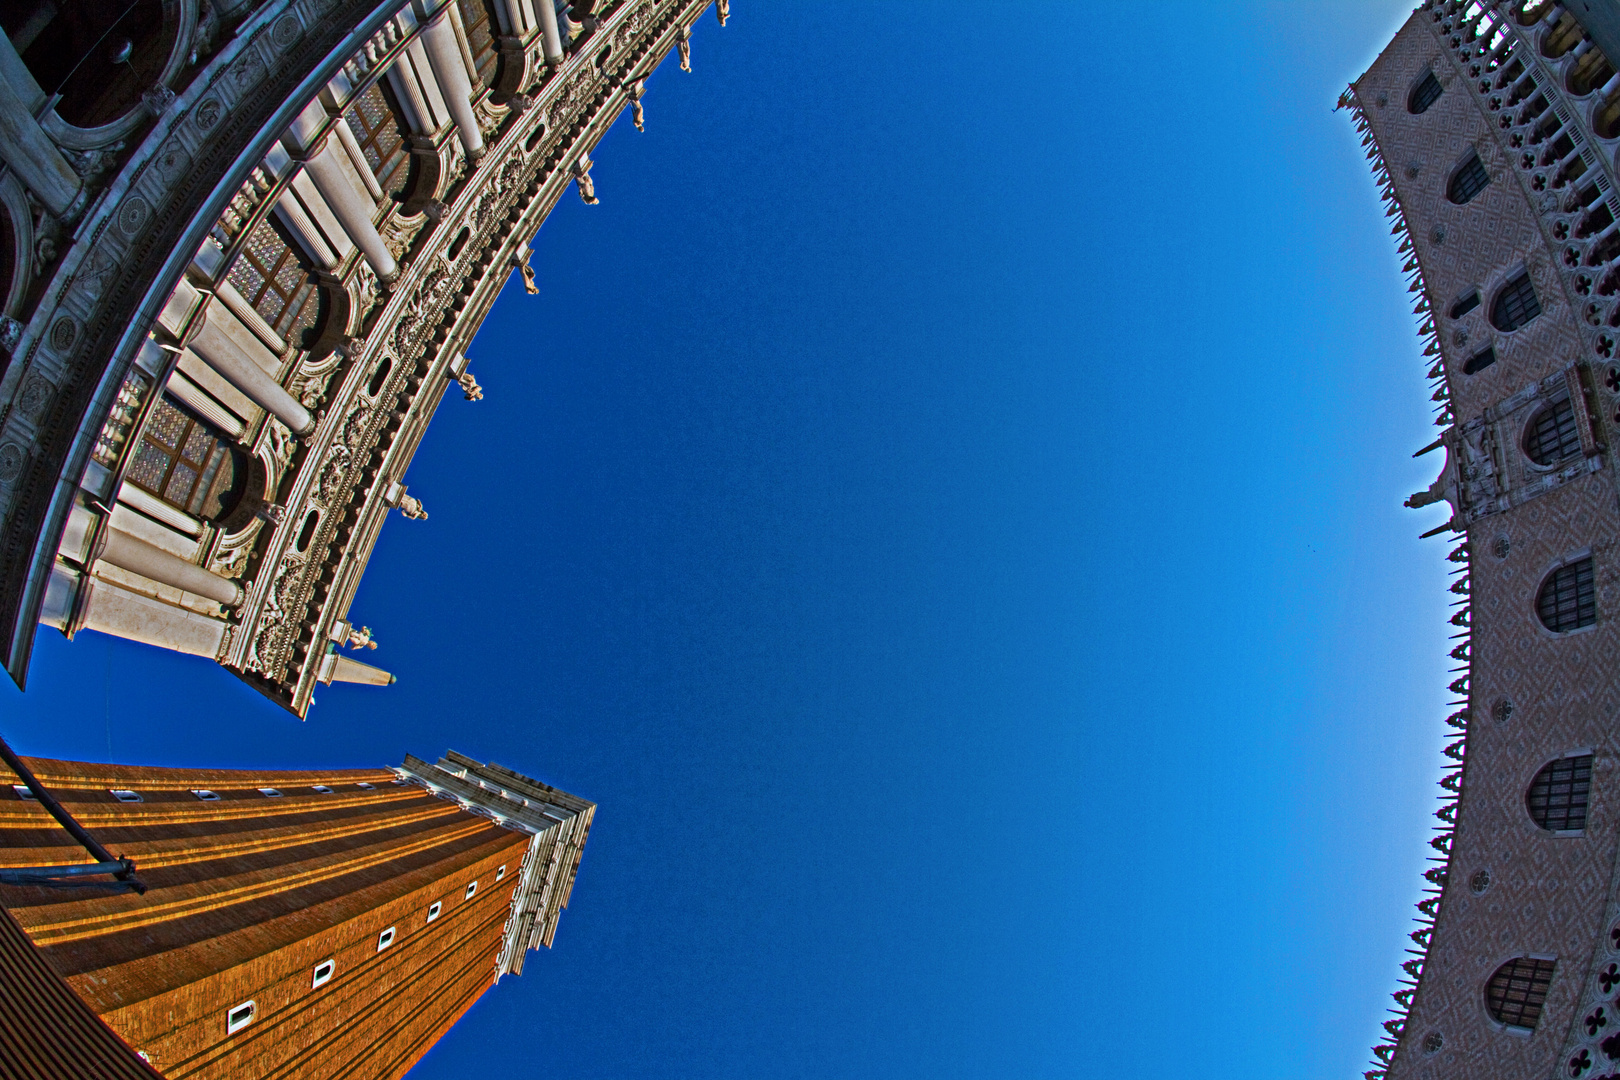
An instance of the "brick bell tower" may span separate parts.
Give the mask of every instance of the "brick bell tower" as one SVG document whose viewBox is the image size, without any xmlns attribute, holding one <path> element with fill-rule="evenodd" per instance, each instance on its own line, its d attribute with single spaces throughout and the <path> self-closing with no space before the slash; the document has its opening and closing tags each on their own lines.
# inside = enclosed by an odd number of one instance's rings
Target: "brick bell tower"
<svg viewBox="0 0 1620 1080">
<path fill-rule="evenodd" d="M 201 770 L 20 759 L 25 775 L 0 769 L 0 899 L 53 967 L 108 1025 L 167 1078 L 401 1077 L 502 974 L 520 974 L 527 950 L 551 943 L 562 908 L 566 907 L 595 809 L 593 804 L 503 768 L 451 752 L 434 764 L 409 756 L 393 769 L 297 771 Z M 134 867 L 122 880 L 90 863 L 37 790 Z"/>
</svg>

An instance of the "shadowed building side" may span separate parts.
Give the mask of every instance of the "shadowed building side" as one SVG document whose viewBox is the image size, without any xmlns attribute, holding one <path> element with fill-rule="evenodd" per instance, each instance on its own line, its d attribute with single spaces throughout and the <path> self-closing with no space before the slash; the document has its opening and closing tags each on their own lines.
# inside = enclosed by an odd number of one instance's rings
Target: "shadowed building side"
<svg viewBox="0 0 1620 1080">
<path fill-rule="evenodd" d="M 573 881 L 594 810 L 591 804 L 499 767 L 452 755 L 433 765 L 412 757 L 396 770 L 267 772 L 97 765 L 32 759 L 27 763 L 74 817 L 111 849 L 137 862 L 147 893 L 91 886 L 0 885 L 0 898 L 48 961 L 103 1019 L 168 1077 L 393 1077 L 402 1075 L 502 974 L 518 971 L 526 948 L 548 943 Z M 9 787 L 0 794 L 0 869 L 78 862 L 78 849 L 38 803 Z"/>
</svg>

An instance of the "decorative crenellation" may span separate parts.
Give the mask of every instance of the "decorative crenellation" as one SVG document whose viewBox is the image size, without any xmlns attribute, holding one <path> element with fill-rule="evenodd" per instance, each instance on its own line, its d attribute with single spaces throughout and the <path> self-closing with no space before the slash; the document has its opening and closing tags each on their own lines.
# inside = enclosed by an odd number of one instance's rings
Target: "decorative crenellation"
<svg viewBox="0 0 1620 1080">
<path fill-rule="evenodd" d="M 1476 146 L 1492 180 L 1521 184 L 1550 256 L 1547 267 L 1528 265 L 1538 291 L 1553 290 L 1577 315 L 1586 355 L 1557 353 L 1563 364 L 1460 422 L 1454 403 L 1463 391 L 1462 347 L 1469 343 L 1460 325 L 1442 342 L 1422 264 L 1449 240 L 1442 222 L 1420 238 L 1411 234 L 1387 161 L 1368 118 L 1368 109 L 1392 107 L 1387 91 L 1366 102 L 1354 86 L 1340 98 L 1360 133 L 1405 264 L 1430 383 L 1440 438 L 1420 453 L 1444 448 L 1448 459 L 1435 486 L 1407 501 L 1411 507 L 1446 500 L 1453 507 L 1453 519 L 1431 533 L 1463 531 L 1603 470 L 1609 420 L 1620 421 L 1620 368 L 1605 364 L 1615 353 L 1620 306 L 1607 299 L 1620 289 L 1620 203 L 1614 197 L 1620 129 L 1620 78 L 1573 18 L 1551 3 L 1430 3 L 1413 16 L 1436 39 L 1435 61 L 1449 56 L 1451 70 L 1437 65 L 1432 71 L 1446 90 L 1465 85 L 1502 143 Z M 1442 914 L 1443 897 L 1482 897 L 1495 883 L 1489 869 L 1478 868 L 1466 883 L 1450 881 L 1461 795 L 1466 788 L 1470 729 L 1488 714 L 1498 727 L 1510 721 L 1516 708 L 1508 696 L 1477 700 L 1489 687 L 1475 685 L 1473 607 L 1476 531 L 1448 556 L 1455 564 L 1451 692 L 1457 696 L 1447 723 L 1460 734 L 1443 751 L 1452 759 L 1443 778 L 1433 858 L 1413 940 L 1384 1040 L 1375 1047 L 1367 1080 L 1385 1080 L 1398 1057 L 1412 1068 L 1447 1045 L 1440 1030 L 1408 1031 L 1408 1023 Z M 1620 1060 L 1620 1044 L 1606 1000 L 1620 984 L 1620 899 L 1611 899 L 1607 919 L 1613 931 L 1591 960 L 1584 998 L 1559 1069 L 1570 1078 L 1609 1079 L 1588 1076 Z M 1516 450 L 1527 420 L 1550 402 L 1569 401 L 1582 445 L 1576 462 L 1534 469 Z M 1500 562 L 1513 547 L 1505 531 L 1486 546 Z M 1416 180 L 1423 162 L 1400 162 L 1406 181 Z M 1540 512 L 1532 506 L 1526 520 L 1533 526 Z M 1608 896 L 1620 897 L 1620 876 Z"/>
<path fill-rule="evenodd" d="M 1471 550 L 1466 539 L 1451 551 L 1447 560 L 1458 564 L 1450 590 L 1458 596 L 1448 621 L 1455 629 L 1450 657 L 1458 662 L 1448 689 L 1457 697 L 1445 722 L 1459 734 L 1443 751 L 1450 761 L 1439 782 L 1441 804 L 1434 814 L 1440 822 L 1429 843 L 1436 853 L 1429 860 L 1435 864 L 1425 871 L 1424 899 L 1418 902 L 1417 928 L 1408 935 L 1413 943 L 1392 997 L 1397 1006 L 1383 1025 L 1387 1037 L 1372 1048 L 1374 1067 L 1364 1073 L 1365 1080 L 1384 1080 L 1402 1040 L 1437 922 L 1451 864 L 1457 818 L 1466 772 L 1468 728 L 1470 724 L 1471 624 Z M 1402 269 L 1407 276 L 1409 293 L 1418 295 L 1414 307 L 1424 362 L 1432 364 L 1428 371 L 1437 426 L 1449 428 L 1456 423 L 1434 315 L 1417 253 L 1387 165 L 1353 86 L 1339 98 L 1338 107 L 1348 109 L 1380 189 L 1380 199 L 1387 205 L 1386 218 L 1392 219 L 1391 237 L 1399 238 L 1397 253 L 1409 256 Z M 1462 528 L 1456 519 L 1424 535 Z"/>
</svg>

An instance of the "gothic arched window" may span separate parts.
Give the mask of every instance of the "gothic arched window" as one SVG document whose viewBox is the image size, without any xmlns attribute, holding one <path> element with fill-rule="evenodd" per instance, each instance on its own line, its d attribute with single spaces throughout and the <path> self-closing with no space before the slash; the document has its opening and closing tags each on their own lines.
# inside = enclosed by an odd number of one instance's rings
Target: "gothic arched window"
<svg viewBox="0 0 1620 1080">
<path fill-rule="evenodd" d="M 242 498 L 248 472 L 246 458 L 227 437 L 166 395 L 158 401 L 148 419 L 126 476 L 129 481 L 160 499 L 196 517 L 217 521 L 227 516 Z"/>
<path fill-rule="evenodd" d="M 1502 965 L 1491 978 L 1486 989 L 1487 1006 L 1492 1017 L 1507 1026 L 1532 1031 L 1539 1019 L 1556 964 L 1556 960 L 1531 957 L 1518 957 Z"/>
<path fill-rule="evenodd" d="M 274 330 L 297 347 L 303 345 L 301 331 L 316 325 L 319 307 L 319 291 L 299 252 L 282 233 L 269 216 L 257 224 L 231 265 L 228 279 Z"/>
<path fill-rule="evenodd" d="M 1582 449 L 1575 411 L 1571 400 L 1567 398 L 1548 405 L 1535 414 L 1527 428 L 1524 444 L 1525 454 L 1538 465 L 1548 466 L 1579 453 Z"/>
<path fill-rule="evenodd" d="M 1521 273 L 1504 286 L 1497 295 L 1491 310 L 1491 322 L 1499 330 L 1509 332 L 1520 328 L 1541 314 L 1542 309 L 1527 271 Z"/>
<path fill-rule="evenodd" d="M 1428 110 L 1442 95 L 1443 88 L 1431 69 L 1413 89 L 1408 99 L 1408 110 L 1414 114 L 1420 114 Z"/>
<path fill-rule="evenodd" d="M 344 114 L 344 118 L 385 196 L 401 197 L 408 185 L 410 170 L 408 128 L 383 81 L 372 85 L 356 98 Z"/>
<path fill-rule="evenodd" d="M 1587 557 L 1558 568 L 1543 582 L 1537 598 L 1537 610 L 1539 618 L 1548 629 L 1557 632 L 1567 632 L 1596 623 L 1594 561 Z"/>
<path fill-rule="evenodd" d="M 1453 176 L 1448 186 L 1447 197 L 1454 204 L 1465 204 L 1470 201 L 1490 183 L 1490 177 L 1476 152 L 1471 152 Z"/>
<path fill-rule="evenodd" d="M 1526 805 L 1531 817 L 1540 828 L 1555 833 L 1581 832 L 1585 828 L 1591 781 L 1593 756 L 1588 754 L 1558 759 L 1548 763 L 1537 773 L 1526 795 Z"/>
</svg>

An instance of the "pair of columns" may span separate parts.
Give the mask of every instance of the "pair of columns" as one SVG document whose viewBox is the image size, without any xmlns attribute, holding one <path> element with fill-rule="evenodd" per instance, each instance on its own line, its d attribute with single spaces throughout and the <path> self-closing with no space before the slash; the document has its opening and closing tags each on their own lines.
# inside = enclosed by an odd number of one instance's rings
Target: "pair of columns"
<svg viewBox="0 0 1620 1080">
<path fill-rule="evenodd" d="M 285 424 L 297 436 L 313 431 L 316 423 L 311 413 L 270 374 L 279 368 L 281 359 L 269 350 L 226 304 L 211 296 L 207 297 L 189 281 L 182 279 L 158 319 L 160 325 L 177 338 L 211 369 L 242 394 Z"/>
<path fill-rule="evenodd" d="M 310 185 L 301 185 L 297 177 L 277 205 L 281 215 L 312 259 L 330 271 L 336 267 L 347 250 L 339 250 L 344 239 L 358 248 L 380 281 L 387 285 L 398 277 L 399 267 L 373 221 L 382 192 L 344 120 L 334 123 L 319 98 L 306 107 L 281 139 L 288 152 L 300 160 Z M 393 83 L 401 92 L 419 134 L 433 135 L 433 105 L 441 101 L 455 125 L 457 136 L 469 158 L 476 161 L 486 150 L 472 105 L 473 87 L 447 4 L 422 15 L 421 35 L 406 54 L 412 62 L 408 70 L 396 70 Z M 437 92 L 429 96 L 419 82 L 423 60 Z M 319 225 L 323 211 L 329 213 L 341 236 L 335 237 Z"/>
</svg>

